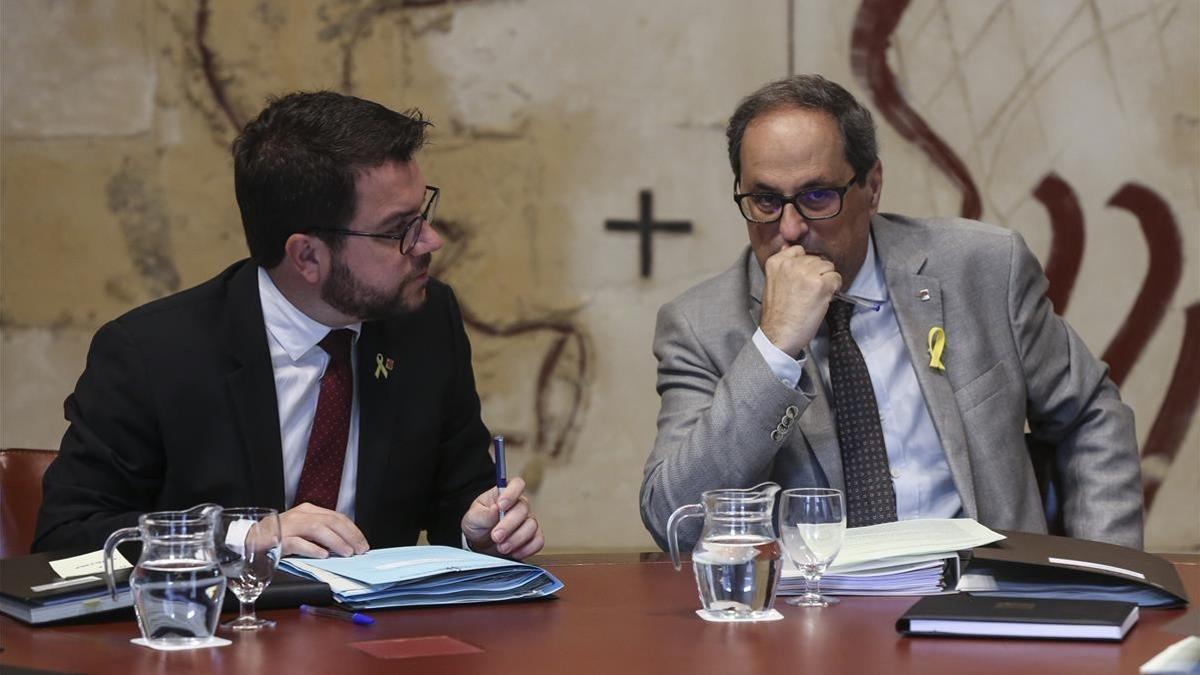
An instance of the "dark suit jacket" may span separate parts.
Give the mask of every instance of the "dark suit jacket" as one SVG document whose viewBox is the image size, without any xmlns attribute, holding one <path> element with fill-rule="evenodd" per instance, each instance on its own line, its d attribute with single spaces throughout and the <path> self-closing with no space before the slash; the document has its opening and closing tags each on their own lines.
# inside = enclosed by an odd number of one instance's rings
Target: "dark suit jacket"
<svg viewBox="0 0 1200 675">
<path fill-rule="evenodd" d="M 47 470 L 34 550 L 101 546 L 111 531 L 136 524 L 137 515 L 149 511 L 182 509 L 206 501 L 231 506 L 258 505 L 284 509 L 284 485 L 277 399 L 257 283 L 257 266 L 243 260 L 202 285 L 140 307 L 103 326 L 93 339 L 84 372 L 64 408 L 69 425 L 58 457 Z M 358 525 L 374 548 L 412 544 L 424 529 L 431 543 L 460 546 L 460 519 L 474 498 L 493 484 L 493 465 L 487 450 L 489 434 L 481 420 L 468 343 L 458 305 L 449 286 L 430 279 L 424 308 L 400 319 L 364 323 L 358 343 L 356 383 L 361 407 L 355 511 Z M 394 359 L 395 368 L 386 378 L 375 375 L 377 354 Z"/>
</svg>

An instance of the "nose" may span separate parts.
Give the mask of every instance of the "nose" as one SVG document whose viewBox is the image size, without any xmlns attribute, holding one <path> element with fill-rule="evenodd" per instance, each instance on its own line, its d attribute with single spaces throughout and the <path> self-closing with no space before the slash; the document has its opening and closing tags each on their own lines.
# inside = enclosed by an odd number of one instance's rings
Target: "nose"
<svg viewBox="0 0 1200 675">
<path fill-rule="evenodd" d="M 418 256 L 438 250 L 443 246 L 444 242 L 440 235 L 434 227 L 432 223 L 424 222 L 417 243 L 413 248 L 409 255 Z"/>
<path fill-rule="evenodd" d="M 779 223 L 779 229 L 782 239 L 790 244 L 799 242 L 808 229 L 807 222 L 799 212 L 794 203 L 789 203 L 784 205 L 782 214 Z"/>
</svg>

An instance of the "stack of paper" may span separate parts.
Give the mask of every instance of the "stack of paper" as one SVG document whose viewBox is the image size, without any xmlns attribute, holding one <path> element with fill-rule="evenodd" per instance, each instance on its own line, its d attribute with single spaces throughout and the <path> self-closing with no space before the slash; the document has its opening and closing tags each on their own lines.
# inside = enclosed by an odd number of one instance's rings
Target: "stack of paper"
<svg viewBox="0 0 1200 675">
<path fill-rule="evenodd" d="M 958 576 L 958 552 L 1005 538 L 971 519 L 920 519 L 900 521 L 846 530 L 842 548 L 820 581 L 821 592 L 837 595 L 926 595 L 952 591 Z M 804 592 L 805 582 L 799 569 L 789 559 L 785 564 L 779 588 L 779 594 L 798 594 Z"/>
<path fill-rule="evenodd" d="M 328 583 L 336 601 L 355 609 L 359 609 L 486 602 L 543 597 L 553 594 L 563 587 L 562 582 L 546 571 L 535 566 L 444 546 L 412 546 L 373 550 L 365 554 L 346 558 L 310 559 L 286 558 L 280 564 L 290 571 Z"/>
</svg>

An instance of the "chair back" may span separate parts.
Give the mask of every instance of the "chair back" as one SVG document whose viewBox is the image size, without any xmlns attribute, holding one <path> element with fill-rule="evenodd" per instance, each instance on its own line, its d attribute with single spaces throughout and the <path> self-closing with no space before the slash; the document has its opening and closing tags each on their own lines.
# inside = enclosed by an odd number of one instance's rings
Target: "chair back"
<svg viewBox="0 0 1200 675">
<path fill-rule="evenodd" d="M 1 449 L 0 454 L 0 559 L 29 554 L 35 532 L 37 516 L 42 500 L 42 476 L 46 469 L 57 455 L 55 450 L 25 449 Z"/>
</svg>

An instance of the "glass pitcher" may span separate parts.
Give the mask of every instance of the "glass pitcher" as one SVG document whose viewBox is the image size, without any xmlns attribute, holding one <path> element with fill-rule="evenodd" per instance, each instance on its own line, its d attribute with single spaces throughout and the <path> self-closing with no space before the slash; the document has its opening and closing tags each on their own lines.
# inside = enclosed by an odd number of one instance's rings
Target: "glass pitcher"
<svg viewBox="0 0 1200 675">
<path fill-rule="evenodd" d="M 768 482 L 747 489 L 721 489 L 702 492 L 701 503 L 682 506 L 668 520 L 668 537 L 673 563 L 677 571 L 681 569 L 678 540 L 678 528 L 683 519 L 704 515 L 703 527 L 693 551 L 692 562 L 704 615 L 720 620 L 749 621 L 759 620 L 772 610 L 781 570 L 781 549 L 773 529 L 773 510 L 779 485 Z"/>
<path fill-rule="evenodd" d="M 219 567 L 214 542 L 214 535 L 221 507 L 211 504 L 204 504 L 185 511 L 166 511 L 147 513 L 140 516 L 138 526 L 117 530 L 108 537 L 104 549 L 105 569 L 110 593 L 116 598 L 112 556 L 117 544 L 130 540 L 143 541 L 142 551 L 129 580 L 139 627 L 145 641 L 162 646 L 199 646 L 212 638 L 218 622 L 227 583 Z"/>
</svg>

